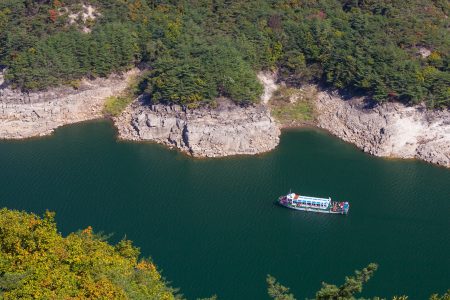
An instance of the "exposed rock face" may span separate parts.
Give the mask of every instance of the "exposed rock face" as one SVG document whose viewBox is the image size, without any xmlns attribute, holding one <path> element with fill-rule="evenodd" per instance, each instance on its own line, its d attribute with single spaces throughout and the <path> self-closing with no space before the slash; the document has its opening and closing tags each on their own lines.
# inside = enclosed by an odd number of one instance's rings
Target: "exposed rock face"
<svg viewBox="0 0 450 300">
<path fill-rule="evenodd" d="M 280 129 L 271 117 L 267 107 L 260 105 L 245 107 L 240 107 L 233 104 L 224 99 L 220 99 L 218 107 L 214 109 L 202 108 L 191 110 L 183 110 L 180 106 L 144 105 L 138 100 L 128 107 L 115 121 L 119 131 L 119 137 L 123 139 L 140 140 L 148 140 L 153 141 L 177 148 L 196 157 L 214 157 L 245 154 L 255 154 L 270 151 L 278 145 L 279 141 Z"/>
<path fill-rule="evenodd" d="M 258 72 L 257 76 L 259 80 L 262 84 L 264 88 L 264 91 L 262 96 L 261 97 L 261 101 L 265 104 L 269 103 L 268 102 L 272 97 L 274 93 L 279 87 L 276 83 L 277 78 L 277 74 L 272 72 Z"/>
<path fill-rule="evenodd" d="M 107 97 L 121 93 L 128 85 L 128 80 L 137 73 L 137 70 L 132 70 L 121 76 L 114 75 L 106 79 L 98 79 L 90 81 L 84 80 L 77 90 L 70 88 L 59 88 L 46 92 L 32 93 L 28 94 L 6 88 L 0 88 L 0 139 L 18 139 L 51 134 L 55 128 L 64 125 L 83 121 L 101 117 L 104 104 Z"/>
<path fill-rule="evenodd" d="M 450 110 L 440 111 L 429 110 L 422 106 L 407 107 L 399 103 L 386 103 L 374 108 L 365 108 L 363 100 L 355 98 L 347 101 L 326 92 L 319 92 L 316 104 L 318 126 L 327 130 L 346 141 L 350 142 L 367 152 L 377 156 L 407 158 L 416 158 L 440 165 L 450 167 Z"/>
</svg>

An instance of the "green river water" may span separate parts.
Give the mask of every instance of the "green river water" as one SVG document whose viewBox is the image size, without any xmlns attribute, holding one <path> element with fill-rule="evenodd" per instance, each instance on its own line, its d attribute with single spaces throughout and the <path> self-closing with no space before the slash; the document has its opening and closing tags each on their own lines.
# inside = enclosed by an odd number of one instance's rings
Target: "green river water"
<svg viewBox="0 0 450 300">
<path fill-rule="evenodd" d="M 264 155 L 214 159 L 194 159 L 152 143 L 117 142 L 114 129 L 108 121 L 96 121 L 59 128 L 53 136 L 23 141 L 0 141 L 0 206 L 40 213 L 48 209 L 56 212 L 58 225 L 63 234 L 92 225 L 97 232 L 113 233 L 111 243 L 125 236 L 135 242 L 145 256 L 151 256 L 174 286 L 190 299 L 217 294 L 220 299 L 266 299 L 265 276 L 269 273 L 291 288 L 298 298 L 313 297 L 321 282 L 342 283 L 345 275 L 376 261 L 380 267 L 374 277 L 366 286 L 363 295 L 389 297 L 395 294 L 409 294 L 411 299 L 424 299 L 433 292 L 444 292 L 450 285 L 450 170 L 417 161 L 390 160 L 373 157 L 323 132 L 312 130 L 301 130 L 284 132 L 278 149 Z M 349 216 L 308 213 L 290 210 L 274 204 L 274 199 L 290 190 L 301 194 L 349 201 L 351 205 Z"/>
</svg>

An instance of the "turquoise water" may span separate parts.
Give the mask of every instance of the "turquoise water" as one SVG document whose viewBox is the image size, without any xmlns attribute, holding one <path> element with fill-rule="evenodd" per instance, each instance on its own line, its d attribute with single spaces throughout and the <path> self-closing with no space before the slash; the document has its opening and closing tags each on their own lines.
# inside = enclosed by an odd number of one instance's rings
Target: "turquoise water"
<svg viewBox="0 0 450 300">
<path fill-rule="evenodd" d="M 291 288 L 298 298 L 313 297 L 321 282 L 342 283 L 345 276 L 371 262 L 377 262 L 380 266 L 375 276 L 366 286 L 363 295 L 388 297 L 397 294 L 409 294 L 411 299 L 423 299 L 433 292 L 443 292 L 450 287 L 450 170 L 415 161 L 389 160 L 372 157 L 343 142 L 320 131 L 300 130 L 283 133 L 279 147 L 274 151 L 264 155 L 218 159 L 193 159 L 155 144 L 120 142 L 116 141 L 114 128 L 107 121 L 97 121 L 60 128 L 54 136 L 24 141 L 0 141 L 0 206 L 42 213 L 47 209 L 56 211 L 58 224 L 63 234 L 93 225 L 94 230 L 114 234 L 111 240 L 116 241 L 125 235 L 139 246 L 145 256 L 151 256 L 163 271 L 164 275 L 190 299 L 217 294 L 220 299 L 266 299 L 265 275 L 269 273 Z M 275 205 L 273 200 L 290 189 L 303 194 L 349 201 L 351 206 L 349 216 L 317 214 L 294 211 Z"/>
</svg>

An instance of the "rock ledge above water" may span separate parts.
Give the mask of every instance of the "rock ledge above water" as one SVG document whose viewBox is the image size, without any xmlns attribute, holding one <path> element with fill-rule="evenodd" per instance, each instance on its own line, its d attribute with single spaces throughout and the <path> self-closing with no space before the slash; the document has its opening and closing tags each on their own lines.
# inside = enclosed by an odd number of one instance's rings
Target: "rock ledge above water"
<svg viewBox="0 0 450 300">
<path fill-rule="evenodd" d="M 93 80 L 83 80 L 77 90 L 69 87 L 61 87 L 42 92 L 25 93 L 5 87 L 0 87 L 0 139 L 20 139 L 51 134 L 56 128 L 65 125 L 98 118 L 103 116 L 104 103 L 108 97 L 119 94 L 125 90 L 128 86 L 129 80 L 138 73 L 138 69 L 134 69 L 122 75 L 112 75 L 107 78 L 100 78 Z"/>
<path fill-rule="evenodd" d="M 115 121 L 119 131 L 119 137 L 123 139 L 141 141 L 145 140 L 157 142 L 168 146 L 177 148 L 196 157 L 218 157 L 222 156 L 263 153 L 272 150 L 279 144 L 280 127 L 275 123 L 266 107 L 262 105 L 243 107 L 237 106 L 225 99 L 219 99 L 217 108 L 209 108 L 205 107 L 192 110 L 183 108 L 177 105 L 169 106 L 159 105 L 143 105 L 141 101 L 137 100 L 122 113 Z"/>
<path fill-rule="evenodd" d="M 364 151 L 376 156 L 419 159 L 450 168 L 450 110 L 430 110 L 421 105 L 408 107 L 400 103 L 385 103 L 368 109 L 362 98 L 353 98 L 349 100 L 345 100 L 331 93 L 325 92 L 320 92 L 315 103 L 317 112 L 317 126 L 329 131 L 333 134 L 346 141 L 354 144 Z"/>
</svg>

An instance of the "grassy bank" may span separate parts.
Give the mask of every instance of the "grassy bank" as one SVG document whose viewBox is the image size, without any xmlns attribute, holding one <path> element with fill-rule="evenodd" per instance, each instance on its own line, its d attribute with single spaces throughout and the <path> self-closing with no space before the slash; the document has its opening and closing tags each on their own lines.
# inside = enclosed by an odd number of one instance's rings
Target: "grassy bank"
<svg viewBox="0 0 450 300">
<path fill-rule="evenodd" d="M 140 94 L 139 85 L 142 78 L 142 74 L 136 75 L 129 80 L 128 86 L 123 92 L 118 95 L 108 97 L 105 102 L 103 110 L 103 115 L 110 117 L 115 117 L 121 114 L 129 104 L 131 104 L 136 97 Z"/>
<path fill-rule="evenodd" d="M 315 113 L 313 104 L 313 100 L 317 94 L 316 88 L 312 86 L 307 86 L 300 89 L 281 86 L 274 94 L 269 104 L 273 117 L 285 127 L 308 125 L 313 125 L 315 118 Z"/>
<path fill-rule="evenodd" d="M 114 117 L 120 115 L 121 112 L 133 101 L 133 97 L 123 96 L 110 96 L 112 97 L 108 97 L 105 103 L 104 109 L 103 111 L 105 115 Z"/>
</svg>

